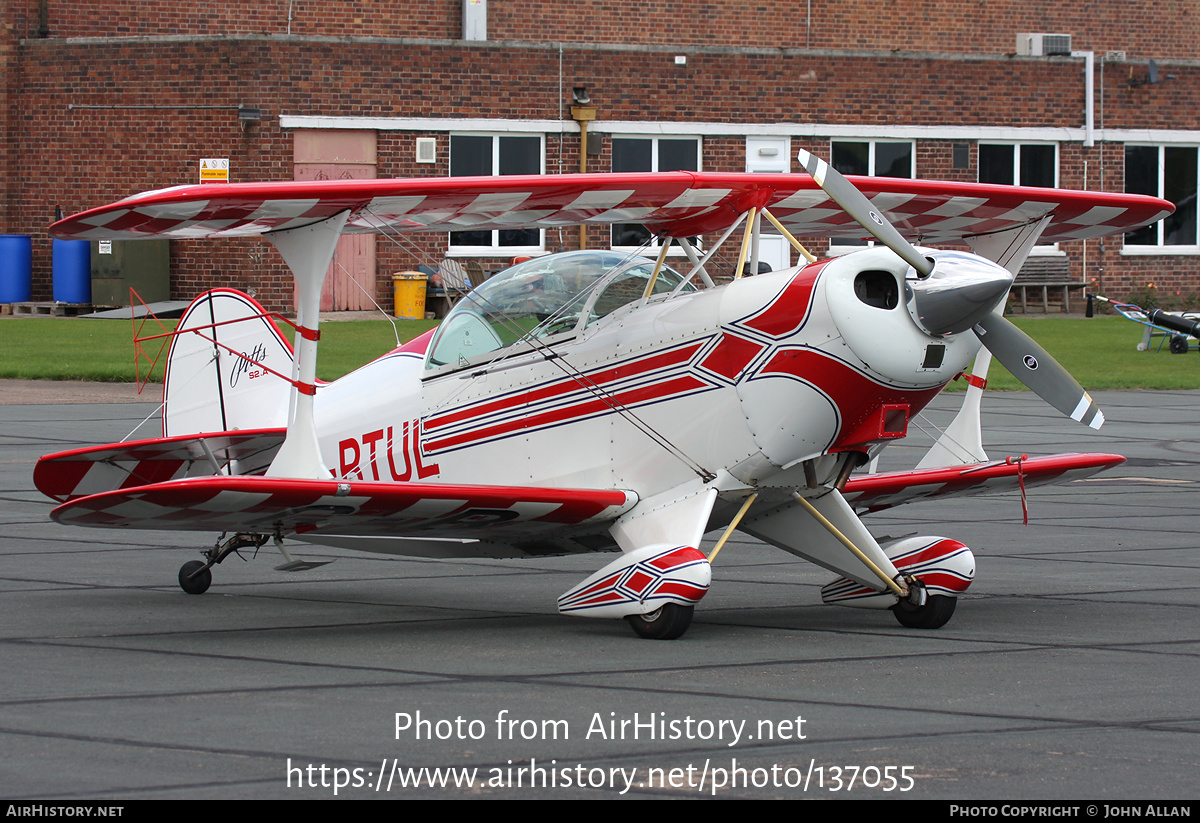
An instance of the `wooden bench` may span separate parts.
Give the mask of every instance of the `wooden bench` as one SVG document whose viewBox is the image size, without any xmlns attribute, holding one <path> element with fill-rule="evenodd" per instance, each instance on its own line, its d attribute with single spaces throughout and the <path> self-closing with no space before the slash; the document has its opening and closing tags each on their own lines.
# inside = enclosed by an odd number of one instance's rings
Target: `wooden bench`
<svg viewBox="0 0 1200 823">
<path fill-rule="evenodd" d="M 437 305 L 435 301 L 441 301 L 443 305 L 440 312 L 434 311 L 440 317 L 445 317 L 453 307 L 453 305 L 475 285 L 474 281 L 468 279 L 467 271 L 462 264 L 455 260 L 447 259 L 442 261 L 436 272 L 429 266 L 418 266 L 417 270 L 425 273 L 432 278 L 427 288 L 427 306 Z M 433 278 L 435 273 L 438 284 L 434 285 Z"/>
<path fill-rule="evenodd" d="M 1070 294 L 1073 289 L 1085 289 L 1087 282 L 1071 280 L 1070 267 L 1067 257 L 1052 256 L 1042 257 L 1030 257 L 1015 279 L 1010 291 L 1015 296 L 1019 289 L 1021 312 L 1028 313 L 1028 293 L 1029 289 L 1040 290 L 1041 294 L 1042 312 L 1049 313 L 1049 293 L 1051 289 L 1062 289 L 1062 312 L 1070 313 Z"/>
</svg>

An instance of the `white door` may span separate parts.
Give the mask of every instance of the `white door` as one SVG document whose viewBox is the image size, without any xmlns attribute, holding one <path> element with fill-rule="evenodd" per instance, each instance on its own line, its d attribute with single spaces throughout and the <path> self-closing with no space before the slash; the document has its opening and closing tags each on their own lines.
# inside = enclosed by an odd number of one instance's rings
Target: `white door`
<svg viewBox="0 0 1200 823">
<path fill-rule="evenodd" d="M 746 171 L 752 173 L 790 173 L 790 137 L 746 137 Z M 791 267 L 792 249 L 786 238 L 776 233 L 764 219 L 759 244 L 759 260 L 768 263 L 773 270 Z"/>
</svg>

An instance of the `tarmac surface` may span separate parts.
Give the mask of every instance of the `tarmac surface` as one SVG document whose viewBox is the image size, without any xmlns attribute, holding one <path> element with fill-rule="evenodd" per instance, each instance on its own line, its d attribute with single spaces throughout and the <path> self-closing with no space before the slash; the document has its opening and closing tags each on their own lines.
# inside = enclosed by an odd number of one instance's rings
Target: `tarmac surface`
<svg viewBox="0 0 1200 823">
<path fill-rule="evenodd" d="M 305 573 L 281 574 L 274 550 L 217 566 L 207 595 L 187 596 L 176 585 L 176 571 L 215 535 L 72 529 L 49 520 L 51 504 L 32 487 L 32 465 L 44 453 L 121 439 L 148 416 L 138 436 L 155 435 L 155 403 L 69 402 L 0 406 L 0 660 L 0 796 L 7 799 L 468 798 L 866 798 L 1150 800 L 1195 798 L 1200 761 L 1199 392 L 1101 392 L 1096 396 L 1109 421 L 1098 433 L 1069 422 L 1025 392 L 989 395 L 985 403 L 985 440 L 991 457 L 1085 450 L 1126 454 L 1127 464 L 1089 480 L 1031 491 L 1026 528 L 1017 494 L 914 504 L 865 518 L 876 535 L 943 534 L 964 541 L 977 553 L 977 579 L 947 627 L 931 631 L 903 629 L 888 613 L 821 606 L 818 591 L 831 574 L 750 539 L 738 536 L 720 553 L 711 589 L 686 636 L 672 642 L 639 641 L 623 623 L 559 616 L 556 597 L 607 561 L 605 555 L 509 562 L 403 560 L 299 545 L 297 556 L 336 562 Z M 909 439 L 885 453 L 885 469 L 912 466 L 929 441 L 910 429 Z M 928 417 L 944 426 L 959 399 L 940 397 Z"/>
</svg>

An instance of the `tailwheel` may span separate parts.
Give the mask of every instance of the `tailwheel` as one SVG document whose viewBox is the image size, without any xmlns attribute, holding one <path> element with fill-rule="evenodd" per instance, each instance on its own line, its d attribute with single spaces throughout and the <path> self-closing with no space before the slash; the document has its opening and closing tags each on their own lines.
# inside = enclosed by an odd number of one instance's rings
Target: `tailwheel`
<svg viewBox="0 0 1200 823">
<path fill-rule="evenodd" d="M 690 625 L 695 607 L 672 604 L 666 604 L 654 611 L 644 615 L 631 615 L 626 617 L 634 631 L 639 637 L 650 639 L 669 640 L 678 638 L 684 634 Z"/>
<path fill-rule="evenodd" d="M 180 587 L 188 594 L 203 594 L 210 587 L 212 580 L 212 575 L 208 565 L 201 561 L 195 560 L 185 563 L 180 569 L 178 577 Z"/>
<path fill-rule="evenodd" d="M 192 560 L 181 566 L 178 577 L 180 587 L 189 594 L 201 594 L 207 591 L 212 581 L 211 567 L 222 562 L 229 554 L 237 552 L 241 548 L 258 548 L 269 539 L 268 535 L 245 533 L 239 533 L 224 541 L 224 532 L 213 547 L 201 553 L 208 562 Z"/>
<path fill-rule="evenodd" d="M 942 595 L 933 595 L 927 597 L 923 605 L 917 606 L 906 600 L 900 600 L 891 610 L 900 624 L 908 628 L 929 629 L 939 628 L 947 623 L 954 613 L 958 598 Z"/>
</svg>

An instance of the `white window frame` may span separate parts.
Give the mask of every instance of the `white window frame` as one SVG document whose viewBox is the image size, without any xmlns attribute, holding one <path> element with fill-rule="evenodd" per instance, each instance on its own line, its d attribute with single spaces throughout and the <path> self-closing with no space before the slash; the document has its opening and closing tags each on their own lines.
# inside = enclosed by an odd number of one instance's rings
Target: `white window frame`
<svg viewBox="0 0 1200 823">
<path fill-rule="evenodd" d="M 447 235 L 447 256 L 478 257 L 510 257 L 543 253 L 545 249 L 545 230 L 539 230 L 539 244 L 519 246 L 499 245 L 499 230 L 491 229 L 491 243 L 487 245 L 455 245 L 452 241 L 453 234 Z M 453 137 L 490 137 L 492 142 L 492 174 L 497 176 L 500 162 L 500 137 L 537 137 L 539 141 L 539 167 L 538 174 L 546 174 L 546 141 L 544 133 L 523 133 L 517 134 L 498 132 L 450 132 L 448 142 L 448 151 L 453 151 Z M 472 231 L 468 228 L 463 231 Z"/>
<path fill-rule="evenodd" d="M 1008 185 L 1025 185 L 1019 179 L 1022 146 L 1039 146 L 1050 145 L 1054 147 L 1054 163 L 1053 188 L 1058 188 L 1060 184 L 1060 169 L 1061 151 L 1058 143 L 1051 141 L 1017 141 L 981 139 L 977 142 L 977 155 L 976 178 L 977 182 L 984 182 L 979 180 L 979 169 L 981 164 L 978 158 L 978 151 L 983 146 L 1010 146 L 1014 147 L 1013 160 L 1014 181 Z M 1066 257 L 1066 250 L 1060 250 L 1058 243 L 1036 244 L 1029 252 L 1030 256 L 1048 257 L 1057 256 Z"/>
<path fill-rule="evenodd" d="M 916 163 L 917 149 L 916 140 L 906 139 L 882 139 L 845 137 L 830 140 L 829 149 L 829 156 L 831 165 L 833 160 L 833 148 L 835 143 L 868 143 L 868 177 L 874 177 L 879 176 L 875 173 L 876 161 L 876 145 L 881 144 L 907 144 L 911 147 L 910 175 L 908 179 L 916 179 Z M 847 245 L 839 242 L 840 238 L 830 238 L 829 255 L 838 256 L 862 249 L 863 245 Z M 875 245 L 875 241 L 867 241 L 867 247 Z"/>
<path fill-rule="evenodd" d="M 703 171 L 703 139 L 700 135 L 690 134 L 669 134 L 653 135 L 616 133 L 610 136 L 610 140 L 627 139 L 650 141 L 652 146 L 651 153 L 651 172 L 659 172 L 659 140 L 694 140 L 696 144 L 697 171 Z M 609 238 L 611 250 L 631 255 L 640 252 L 658 252 L 661 248 L 661 242 L 656 238 L 652 238 L 650 245 L 645 247 L 639 246 L 618 245 L 612 244 L 612 230 L 610 226 Z M 669 257 L 683 256 L 685 253 L 677 244 L 673 244 L 667 253 Z M 633 220 L 621 222 L 638 222 Z"/>
<path fill-rule="evenodd" d="M 1123 239 L 1121 254 L 1130 256 L 1147 255 L 1200 255 L 1200 224 L 1196 227 L 1197 244 L 1165 245 L 1165 219 L 1155 223 L 1157 243 L 1133 245 Z M 1197 178 L 1196 185 L 1197 195 L 1200 196 L 1200 146 L 1185 144 L 1172 144 L 1129 142 L 1123 146 L 1122 151 L 1127 147 L 1156 148 L 1158 152 L 1157 175 L 1157 196 L 1165 199 L 1165 156 L 1167 148 L 1186 148 L 1197 152 Z M 1200 209 L 1196 221 L 1200 223 Z"/>
<path fill-rule="evenodd" d="M 1040 141 L 1020 141 L 988 140 L 982 139 L 977 141 L 977 148 L 984 146 L 1011 146 L 1014 150 L 1013 159 L 1014 181 L 1007 185 L 1025 185 L 1015 178 L 1019 177 L 1020 172 L 1021 150 L 1023 146 L 1052 146 L 1054 150 L 1054 170 L 1052 188 L 1059 188 L 1060 151 L 1058 142 Z M 978 182 L 979 164 L 977 159 L 976 178 Z"/>
</svg>

